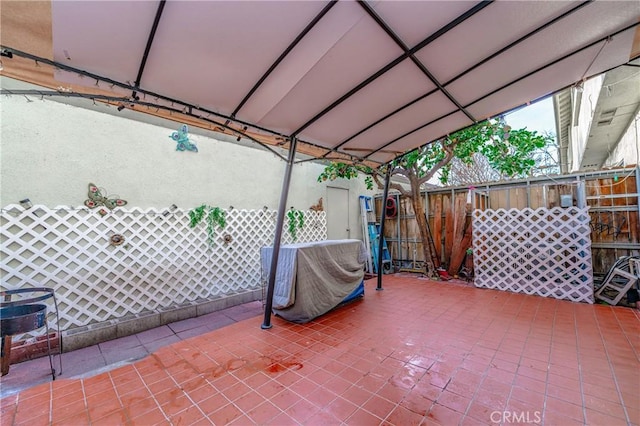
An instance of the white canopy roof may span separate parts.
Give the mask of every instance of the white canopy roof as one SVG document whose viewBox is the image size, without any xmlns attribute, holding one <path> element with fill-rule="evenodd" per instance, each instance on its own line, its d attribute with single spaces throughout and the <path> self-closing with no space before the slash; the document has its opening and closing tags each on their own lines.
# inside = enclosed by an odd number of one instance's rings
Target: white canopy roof
<svg viewBox="0 0 640 426">
<path fill-rule="evenodd" d="M 314 156 L 336 157 L 335 151 L 382 164 L 403 153 L 477 122 L 541 98 L 574 83 L 628 62 L 640 54 L 640 1 L 498 1 L 492 2 L 438 1 L 171 1 L 53 1 L 42 13 L 51 13 L 51 50 L 28 51 L 29 41 L 6 36 L 8 30 L 23 34 L 34 19 L 10 2 L 3 3 L 3 46 L 21 58 L 47 57 L 59 65 L 52 76 L 59 82 L 84 86 L 87 94 L 96 88 L 128 98 L 182 109 L 197 118 L 208 114 L 237 130 L 285 138 L 296 136 L 300 142 L 314 144 Z M 9 76 L 29 80 L 29 73 L 16 66 Z"/>
</svg>

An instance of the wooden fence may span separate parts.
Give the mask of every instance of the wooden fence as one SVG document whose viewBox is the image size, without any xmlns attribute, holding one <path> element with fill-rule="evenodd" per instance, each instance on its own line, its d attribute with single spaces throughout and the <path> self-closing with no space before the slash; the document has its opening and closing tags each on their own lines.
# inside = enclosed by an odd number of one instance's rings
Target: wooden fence
<svg viewBox="0 0 640 426">
<path fill-rule="evenodd" d="M 619 257 L 640 254 L 640 239 L 638 178 L 640 174 L 639 167 L 614 170 L 495 183 L 472 188 L 459 187 L 430 190 L 422 194 L 437 257 L 452 276 L 456 275 L 465 260 L 467 249 L 471 247 L 471 209 L 515 209 L 547 207 L 589 206 L 594 276 L 604 275 Z M 397 215 L 385 221 L 385 236 L 395 269 L 410 270 L 421 270 L 424 260 L 422 243 L 410 199 L 391 193 L 397 204 Z M 377 220 L 379 221 L 382 203 L 381 195 L 375 198 Z"/>
</svg>

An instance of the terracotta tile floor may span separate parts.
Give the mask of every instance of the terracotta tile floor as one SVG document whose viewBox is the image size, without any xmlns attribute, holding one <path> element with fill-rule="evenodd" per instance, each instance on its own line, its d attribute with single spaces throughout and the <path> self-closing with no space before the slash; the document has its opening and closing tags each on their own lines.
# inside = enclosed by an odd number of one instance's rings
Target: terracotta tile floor
<svg viewBox="0 0 640 426">
<path fill-rule="evenodd" d="M 255 301 L 228 308 L 208 314 L 175 322 L 128 336 L 108 341 L 63 354 L 63 369 L 59 379 L 88 377 L 143 358 L 163 347 L 182 340 L 224 327 L 235 322 L 262 315 L 263 311 L 262 301 Z M 0 377 L 0 399 L 1 399 L 39 384 L 51 381 L 50 367 L 48 357 L 43 357 L 11 365 L 8 375 Z M 57 355 L 54 358 L 54 367 L 59 374 L 60 370 Z"/>
<path fill-rule="evenodd" d="M 260 330 L 261 317 L 255 317 L 162 348 L 140 361 L 88 378 L 45 383 L 0 400 L 2 425 L 88 424 L 95 425 L 135 424 L 332 425 L 492 424 L 597 425 L 640 425 L 640 316 L 636 310 L 575 303 L 424 280 L 412 276 L 385 276 L 385 291 L 375 292 L 375 280 L 366 281 L 366 298 L 340 308 L 305 325 L 292 324 L 274 317 L 271 330 Z"/>
</svg>

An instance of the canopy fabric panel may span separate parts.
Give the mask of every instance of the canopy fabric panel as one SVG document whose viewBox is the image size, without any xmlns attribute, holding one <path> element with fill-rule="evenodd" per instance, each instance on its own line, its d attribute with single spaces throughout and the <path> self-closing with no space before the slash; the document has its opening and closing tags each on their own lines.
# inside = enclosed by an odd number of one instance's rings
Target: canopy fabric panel
<svg viewBox="0 0 640 426">
<path fill-rule="evenodd" d="M 111 86 L 107 91 L 128 98 L 134 92 L 159 94 L 154 102 L 210 110 L 241 130 L 298 138 L 301 145 L 313 146 L 312 156 L 332 158 L 341 153 L 345 157 L 382 164 L 405 152 L 477 122 L 549 95 L 578 81 L 626 63 L 640 55 L 640 1 L 551 2 L 531 1 L 282 1 L 167 1 L 66 1 L 40 2 L 31 17 L 18 5 L 3 6 L 3 47 L 38 55 L 51 51 L 53 62 L 125 84 Z M 21 27 L 45 23 L 50 12 L 51 34 L 44 30 L 39 43 L 5 35 L 6 31 L 25 32 Z M 94 81 L 62 67 L 54 72 L 55 80 L 90 91 Z M 23 63 L 13 69 L 5 64 L 9 76 L 30 80 Z"/>
</svg>

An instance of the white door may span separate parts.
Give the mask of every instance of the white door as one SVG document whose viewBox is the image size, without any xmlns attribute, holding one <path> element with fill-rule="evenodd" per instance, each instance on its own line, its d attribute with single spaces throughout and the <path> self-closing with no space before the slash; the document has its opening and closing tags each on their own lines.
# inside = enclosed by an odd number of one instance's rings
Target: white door
<svg viewBox="0 0 640 426">
<path fill-rule="evenodd" d="M 327 187 L 327 204 L 326 208 L 327 226 L 327 234 L 329 240 L 347 239 L 350 238 L 349 219 L 349 193 L 348 189 L 329 187 Z"/>
</svg>

